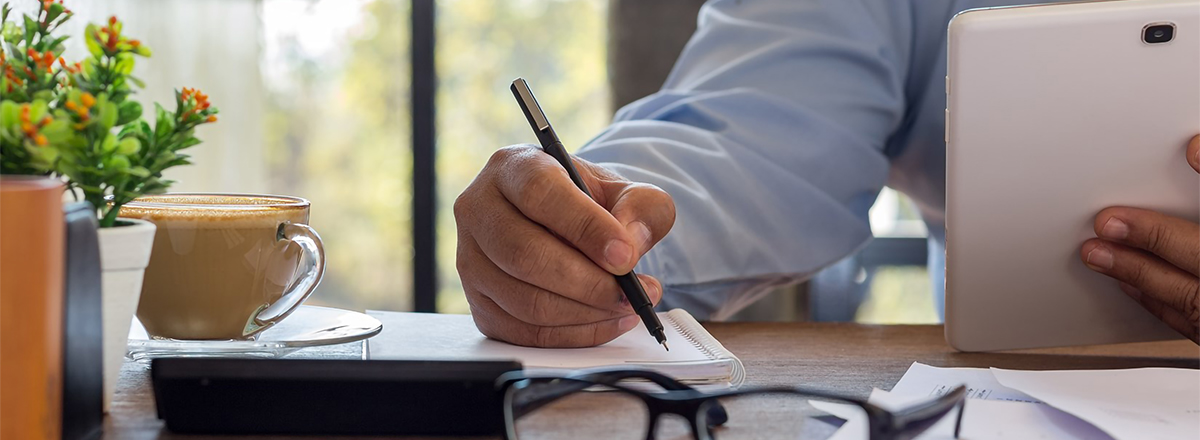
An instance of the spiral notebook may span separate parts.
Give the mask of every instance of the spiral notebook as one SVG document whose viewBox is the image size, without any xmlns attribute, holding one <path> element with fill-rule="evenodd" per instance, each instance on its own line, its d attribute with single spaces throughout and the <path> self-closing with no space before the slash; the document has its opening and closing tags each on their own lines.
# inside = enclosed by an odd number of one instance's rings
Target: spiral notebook
<svg viewBox="0 0 1200 440">
<path fill-rule="evenodd" d="M 546 349 L 516 346 L 484 337 L 477 329 L 469 315 L 456 315 L 370 311 L 366 312 L 383 323 L 383 331 L 365 342 L 364 357 L 368 359 L 406 360 L 478 360 L 515 359 L 521 361 L 527 370 L 564 370 L 606 366 L 626 366 L 652 369 L 699 388 L 736 388 L 745 381 L 745 369 L 740 360 L 725 348 L 685 310 L 676 309 L 658 314 L 664 326 L 670 351 L 665 351 L 641 325 L 612 341 L 598 347 L 571 349 Z"/>
</svg>

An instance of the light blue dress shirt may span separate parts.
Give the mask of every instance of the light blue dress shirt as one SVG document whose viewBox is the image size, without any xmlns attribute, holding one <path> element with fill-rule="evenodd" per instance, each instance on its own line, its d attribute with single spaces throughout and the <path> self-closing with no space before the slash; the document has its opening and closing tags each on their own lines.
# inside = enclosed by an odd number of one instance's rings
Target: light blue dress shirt
<svg viewBox="0 0 1200 440">
<path fill-rule="evenodd" d="M 930 270 L 939 314 L 943 305 L 945 180 L 944 116 L 947 24 L 955 13 L 971 8 L 1015 4 L 998 0 L 713 0 L 700 10 L 699 25 L 660 92 L 621 108 L 611 126 L 577 152 L 579 157 L 601 164 L 632 180 L 655 184 L 670 193 L 677 207 L 677 220 L 671 232 L 638 263 L 637 270 L 658 277 L 665 286 L 664 307 L 684 307 L 702 319 L 723 319 L 776 287 L 804 279 L 864 247 L 872 237 L 867 213 L 884 184 L 903 192 L 915 201 L 930 232 Z"/>
</svg>

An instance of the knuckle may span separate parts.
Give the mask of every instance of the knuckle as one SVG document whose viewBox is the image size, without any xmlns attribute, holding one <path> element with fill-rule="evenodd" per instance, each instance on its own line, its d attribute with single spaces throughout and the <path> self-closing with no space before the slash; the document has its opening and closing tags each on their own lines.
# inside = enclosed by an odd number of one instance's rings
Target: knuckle
<svg viewBox="0 0 1200 440">
<path fill-rule="evenodd" d="M 558 184 L 559 176 L 549 170 L 541 169 L 543 170 L 534 170 L 522 176 L 518 186 L 518 198 L 522 201 L 525 206 L 534 207 L 547 206 L 548 203 L 552 202 L 555 195 L 555 186 Z"/>
<path fill-rule="evenodd" d="M 1127 272 L 1127 277 L 1128 283 L 1141 289 L 1145 290 L 1152 278 L 1148 264 L 1139 260 L 1138 262 L 1132 264 L 1132 266 Z"/>
<path fill-rule="evenodd" d="M 473 280 L 477 277 L 473 268 L 473 264 L 470 263 L 473 258 L 473 251 L 471 246 L 467 246 L 462 243 L 472 239 L 466 235 L 460 238 L 460 243 L 457 248 L 455 262 L 456 269 L 462 281 L 465 292 L 470 293 L 473 285 Z M 472 299 L 468 296 L 468 300 Z"/>
<path fill-rule="evenodd" d="M 632 190 L 641 193 L 640 199 L 644 201 L 644 206 L 648 209 L 652 209 L 668 221 L 667 226 L 668 228 L 673 225 L 676 217 L 676 208 L 673 198 L 665 191 L 659 187 L 651 184 L 640 183 Z"/>
<path fill-rule="evenodd" d="M 612 301 L 605 301 L 605 298 L 611 297 L 613 292 L 610 287 L 611 276 L 606 277 L 598 276 L 591 276 L 585 285 L 589 286 L 583 292 L 582 302 L 605 309 L 615 307 L 618 300 L 614 297 Z"/>
<path fill-rule="evenodd" d="M 470 207 L 471 203 L 469 199 L 469 194 L 471 190 L 470 186 L 457 196 L 453 204 L 453 212 L 456 222 L 460 223 L 465 219 Z"/>
<path fill-rule="evenodd" d="M 467 264 L 467 256 L 465 255 L 468 251 L 463 248 L 463 246 L 459 246 L 457 250 L 455 262 L 456 270 L 465 283 L 468 279 L 472 277 L 469 264 Z"/>
<path fill-rule="evenodd" d="M 1200 326 L 1200 282 L 1193 282 L 1185 288 L 1183 299 L 1185 309 L 1183 314 L 1194 325 Z"/>
<path fill-rule="evenodd" d="M 1165 249 L 1172 241 L 1171 232 L 1164 223 L 1154 223 L 1148 230 L 1145 239 L 1146 250 L 1157 253 Z"/>
<path fill-rule="evenodd" d="M 548 248 L 535 240 L 523 239 L 517 244 L 515 249 L 509 255 L 510 259 L 508 265 L 512 275 L 516 278 L 527 281 L 539 274 L 543 274 L 550 261 L 547 256 Z"/>
<path fill-rule="evenodd" d="M 674 204 L 672 198 L 666 191 L 655 185 L 644 183 L 638 183 L 635 189 L 644 193 L 646 198 L 652 203 L 656 204 L 660 204 L 674 211 Z"/>
<path fill-rule="evenodd" d="M 537 289 L 532 295 L 530 313 L 529 319 L 531 324 L 540 325 L 553 325 L 557 313 L 549 307 L 550 299 L 549 297 L 550 293 L 541 289 Z"/>
<path fill-rule="evenodd" d="M 469 212 L 470 206 L 474 204 L 475 183 L 472 183 L 472 185 L 468 185 L 454 200 L 454 216 L 457 218 L 461 218 Z"/>
<path fill-rule="evenodd" d="M 512 158 L 520 154 L 524 147 L 520 145 L 513 145 L 501 148 L 495 151 L 490 157 L 486 166 L 484 166 L 489 168 L 497 166 L 508 161 Z"/>
<path fill-rule="evenodd" d="M 597 234 L 596 230 L 597 226 L 596 217 L 584 214 L 576 214 L 570 220 L 564 232 L 564 238 L 578 246 L 590 237 Z"/>
</svg>

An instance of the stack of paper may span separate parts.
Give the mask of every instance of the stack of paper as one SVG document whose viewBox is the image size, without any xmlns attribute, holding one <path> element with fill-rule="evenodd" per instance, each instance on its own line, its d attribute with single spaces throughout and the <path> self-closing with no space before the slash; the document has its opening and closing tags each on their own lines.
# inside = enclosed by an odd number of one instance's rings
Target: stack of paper
<svg viewBox="0 0 1200 440">
<path fill-rule="evenodd" d="M 960 436 L 964 439 L 1094 439 L 1102 440 L 1165 439 L 1195 440 L 1200 437 L 1200 371 L 1156 368 L 1121 370 L 1031 371 L 973 368 L 939 368 L 915 362 L 891 391 L 874 390 L 869 399 L 871 403 L 886 409 L 896 409 L 943 394 L 961 384 L 968 387 L 968 400 L 965 406 Z M 867 439 L 866 421 L 856 407 L 813 401 L 815 407 L 848 421 L 830 439 L 837 440 Z M 947 417 L 917 439 L 953 439 L 954 417 Z"/>
</svg>

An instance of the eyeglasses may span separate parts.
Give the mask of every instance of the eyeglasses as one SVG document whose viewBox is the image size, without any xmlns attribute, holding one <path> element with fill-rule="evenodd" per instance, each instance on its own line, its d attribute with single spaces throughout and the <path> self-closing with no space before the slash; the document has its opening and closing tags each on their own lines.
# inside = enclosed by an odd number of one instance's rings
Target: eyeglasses
<svg viewBox="0 0 1200 440">
<path fill-rule="evenodd" d="M 824 414 L 809 403 L 810 398 L 851 404 L 859 409 L 868 424 L 869 440 L 909 440 L 927 430 L 957 408 L 954 435 L 958 437 L 966 388 L 959 386 L 942 396 L 899 410 L 886 410 L 862 400 L 811 389 L 783 387 L 747 388 L 710 393 L 702 392 L 664 375 L 648 370 L 602 369 L 564 375 L 511 372 L 499 377 L 497 387 L 504 392 L 506 439 L 513 440 L 599 438 L 619 440 L 691 439 L 700 440 L 762 439 L 795 439 L 807 432 L 821 432 L 807 423 Z"/>
</svg>

